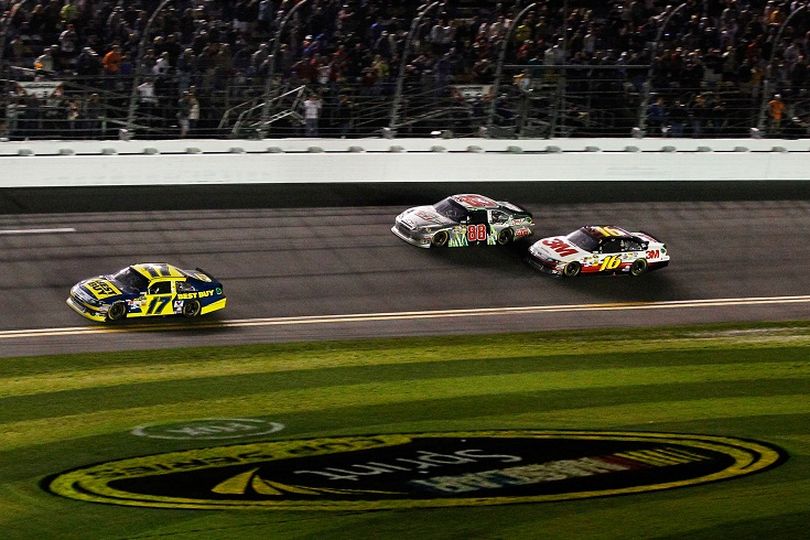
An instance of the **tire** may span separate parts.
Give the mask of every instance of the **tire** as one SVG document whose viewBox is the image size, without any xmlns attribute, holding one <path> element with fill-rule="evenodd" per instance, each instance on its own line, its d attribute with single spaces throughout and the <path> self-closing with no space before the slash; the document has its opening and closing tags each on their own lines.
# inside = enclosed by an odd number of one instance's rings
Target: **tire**
<svg viewBox="0 0 810 540">
<path fill-rule="evenodd" d="M 182 310 L 182 315 L 187 318 L 193 318 L 199 315 L 201 311 L 201 306 L 198 300 L 186 300 L 183 305 Z"/>
<path fill-rule="evenodd" d="M 125 302 L 115 302 L 109 309 L 106 316 L 107 320 L 112 322 L 121 320 L 125 318 L 127 314 L 127 308 Z"/>
<path fill-rule="evenodd" d="M 634 277 L 638 277 L 647 271 L 648 267 L 648 263 L 646 259 L 636 259 L 632 264 L 629 271 L 630 275 Z"/>
<path fill-rule="evenodd" d="M 497 243 L 500 245 L 504 245 L 508 244 L 513 241 L 514 233 L 510 227 L 499 232 L 497 238 Z"/>
<path fill-rule="evenodd" d="M 572 278 L 576 277 L 580 274 L 581 268 L 581 264 L 575 261 L 567 264 L 563 269 L 563 276 L 567 278 Z"/>
<path fill-rule="evenodd" d="M 447 231 L 443 230 L 435 233 L 432 238 L 431 243 L 432 247 L 445 247 L 448 243 L 449 239 L 449 235 Z"/>
</svg>

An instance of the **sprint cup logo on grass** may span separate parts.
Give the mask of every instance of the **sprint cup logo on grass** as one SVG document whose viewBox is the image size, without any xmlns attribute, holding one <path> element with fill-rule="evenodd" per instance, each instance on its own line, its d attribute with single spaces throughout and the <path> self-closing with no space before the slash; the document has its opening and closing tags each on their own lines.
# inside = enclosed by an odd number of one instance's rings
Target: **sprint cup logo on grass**
<svg viewBox="0 0 810 540">
<path fill-rule="evenodd" d="M 632 432 L 548 431 L 490 431 L 348 436 L 238 444 L 125 459 L 80 468 L 44 480 L 44 487 L 56 495 L 93 502 L 145 507 L 199 509 L 363 510 L 547 502 L 646 492 L 702 484 L 761 472 L 782 462 L 787 456 L 775 446 L 755 441 L 716 436 Z"/>
</svg>

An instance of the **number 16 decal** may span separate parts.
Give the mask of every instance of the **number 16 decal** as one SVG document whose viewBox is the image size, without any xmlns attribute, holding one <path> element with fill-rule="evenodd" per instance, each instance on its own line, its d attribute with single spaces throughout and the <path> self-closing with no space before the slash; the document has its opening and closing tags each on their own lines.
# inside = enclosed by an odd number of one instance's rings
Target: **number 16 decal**
<svg viewBox="0 0 810 540">
<path fill-rule="evenodd" d="M 482 224 L 468 226 L 467 231 L 467 238 L 469 242 L 481 241 L 485 241 L 487 238 L 486 229 L 486 225 Z"/>
<path fill-rule="evenodd" d="M 602 261 L 599 271 L 611 270 L 615 269 L 621 265 L 621 261 L 620 257 L 616 256 L 609 256 Z"/>
</svg>

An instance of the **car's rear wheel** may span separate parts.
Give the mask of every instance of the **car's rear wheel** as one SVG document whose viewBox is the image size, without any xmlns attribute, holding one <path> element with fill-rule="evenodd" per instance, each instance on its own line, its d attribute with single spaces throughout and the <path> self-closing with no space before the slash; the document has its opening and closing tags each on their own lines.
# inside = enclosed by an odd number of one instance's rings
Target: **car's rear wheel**
<svg viewBox="0 0 810 540">
<path fill-rule="evenodd" d="M 500 231 L 497 238 L 498 245 L 505 245 L 511 242 L 514 237 L 514 233 L 511 228 L 507 228 Z"/>
<path fill-rule="evenodd" d="M 636 277 L 640 276 L 647 271 L 648 267 L 648 263 L 646 259 L 636 259 L 632 264 L 629 272 L 631 276 Z"/>
<path fill-rule="evenodd" d="M 447 231 L 438 231 L 433 235 L 431 243 L 433 247 L 445 247 L 447 244 L 449 239 L 449 235 Z"/>
<path fill-rule="evenodd" d="M 186 300 L 183 305 L 182 312 L 183 316 L 189 318 L 193 318 L 199 315 L 201 311 L 201 306 L 198 300 Z"/>
<path fill-rule="evenodd" d="M 107 313 L 106 317 L 108 321 L 117 321 L 121 320 L 125 318 L 127 313 L 127 308 L 125 302 L 115 302 L 110 307 Z"/>
<path fill-rule="evenodd" d="M 579 275 L 581 271 L 581 264 L 575 261 L 569 263 L 564 266 L 563 273 L 564 277 L 571 278 L 575 277 Z"/>
</svg>

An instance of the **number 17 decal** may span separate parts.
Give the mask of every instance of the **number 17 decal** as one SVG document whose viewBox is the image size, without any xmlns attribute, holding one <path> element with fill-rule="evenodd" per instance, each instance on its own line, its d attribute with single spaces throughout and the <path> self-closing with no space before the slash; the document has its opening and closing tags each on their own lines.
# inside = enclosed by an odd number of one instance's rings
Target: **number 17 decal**
<svg viewBox="0 0 810 540">
<path fill-rule="evenodd" d="M 165 307 L 171 299 L 170 295 L 163 297 L 157 297 L 153 298 L 150 302 L 146 313 L 150 315 L 159 314 Z"/>
</svg>

